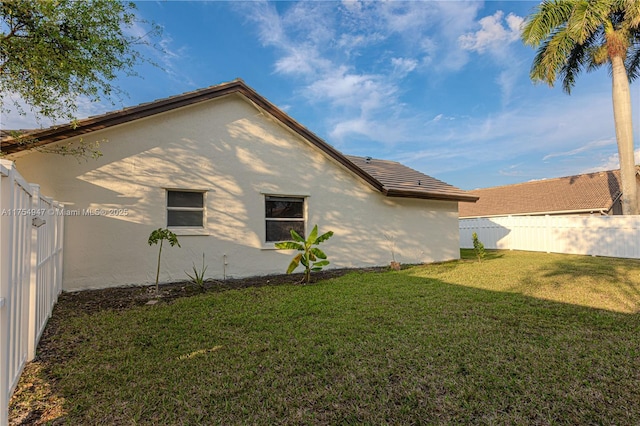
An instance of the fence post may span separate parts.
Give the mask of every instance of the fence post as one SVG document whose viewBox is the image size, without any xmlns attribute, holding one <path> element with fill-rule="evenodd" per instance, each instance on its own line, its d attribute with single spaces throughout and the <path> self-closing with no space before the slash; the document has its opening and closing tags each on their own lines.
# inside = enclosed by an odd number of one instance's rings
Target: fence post
<svg viewBox="0 0 640 426">
<path fill-rule="evenodd" d="M 55 234 L 56 248 L 56 295 L 55 299 L 57 302 L 58 295 L 62 292 L 63 270 L 63 257 L 64 235 L 64 210 L 65 206 L 57 201 L 54 205 L 54 217 L 52 218 L 56 224 L 56 230 Z"/>
<path fill-rule="evenodd" d="M 9 278 L 9 248 L 8 222 L 10 217 L 4 214 L 0 216 L 0 425 L 4 425 L 8 424 L 8 414 L 9 392 L 10 381 L 9 376 L 9 348 L 7 344 L 8 340 L 9 325 L 8 300 L 9 296 L 8 292 Z M 0 210 L 9 206 L 8 202 L 9 193 L 8 189 L 9 171 L 4 163 L 0 162 Z"/>
<path fill-rule="evenodd" d="M 552 242 L 551 243 L 552 225 L 552 220 L 550 215 L 545 215 L 544 220 L 545 225 L 544 230 L 545 235 L 544 242 L 545 249 L 546 253 L 550 253 L 551 252 L 551 248 Z"/>
<path fill-rule="evenodd" d="M 38 294 L 38 252 L 39 248 L 38 239 L 38 231 L 35 226 L 31 226 L 31 242 L 30 261 L 31 265 L 29 285 L 30 290 L 29 292 L 28 313 L 29 317 L 28 326 L 28 344 L 27 361 L 34 360 L 36 347 L 37 320 L 38 306 L 37 300 Z M 34 212 L 39 210 L 40 186 L 36 184 L 30 184 L 33 193 L 32 200 L 32 208 Z M 34 218 L 37 216 L 33 215 L 30 217 Z"/>
</svg>

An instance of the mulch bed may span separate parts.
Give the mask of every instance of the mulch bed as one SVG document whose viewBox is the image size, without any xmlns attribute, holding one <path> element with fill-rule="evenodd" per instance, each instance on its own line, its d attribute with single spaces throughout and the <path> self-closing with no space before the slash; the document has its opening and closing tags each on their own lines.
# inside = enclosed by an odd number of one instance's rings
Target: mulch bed
<svg viewBox="0 0 640 426">
<path fill-rule="evenodd" d="M 61 293 L 56 308 L 71 308 L 78 313 L 91 313 L 106 310 L 124 310 L 136 306 L 144 305 L 155 298 L 155 286 L 131 286 Z M 273 275 L 228 279 L 223 281 L 209 280 L 205 282 L 204 289 L 190 282 L 180 282 L 168 284 L 163 284 L 159 286 L 160 295 L 158 299 L 160 303 L 166 303 L 182 297 L 187 297 L 207 292 L 215 292 L 252 287 L 270 286 L 288 284 L 302 284 L 303 274 L 281 274 Z M 373 268 L 349 269 L 333 269 L 317 272 L 312 275 L 311 285 L 315 282 L 339 277 L 353 271 L 370 272 L 378 272 L 387 271 L 388 267 L 371 267 Z"/>
</svg>

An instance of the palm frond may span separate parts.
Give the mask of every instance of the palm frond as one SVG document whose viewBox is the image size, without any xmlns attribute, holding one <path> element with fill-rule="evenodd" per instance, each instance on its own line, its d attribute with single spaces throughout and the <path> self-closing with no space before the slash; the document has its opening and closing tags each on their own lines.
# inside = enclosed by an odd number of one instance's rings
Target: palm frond
<svg viewBox="0 0 640 426">
<path fill-rule="evenodd" d="M 602 27 L 604 22 L 608 20 L 611 13 L 611 6 L 608 1 L 594 1 L 582 0 L 576 2 L 572 13 L 567 22 L 567 30 L 574 41 L 578 44 L 584 44 Z"/>
<path fill-rule="evenodd" d="M 629 81 L 633 81 L 640 76 L 640 45 L 637 45 L 629 49 L 629 53 L 626 59 L 625 63 L 625 67 L 627 70 Z"/>
<path fill-rule="evenodd" d="M 604 61 L 598 61 L 599 55 L 595 52 L 602 52 L 603 46 L 597 46 L 597 41 L 600 37 L 601 32 L 599 29 L 587 39 L 584 44 L 575 44 L 566 60 L 566 62 L 559 71 L 559 78 L 562 82 L 563 89 L 566 93 L 570 94 L 573 87 L 574 87 L 577 75 L 582 71 L 586 69 L 590 71 L 598 67 L 607 61 L 606 52 L 606 47 Z"/>
<path fill-rule="evenodd" d="M 539 45 L 549 38 L 553 32 L 566 23 L 570 18 L 576 1 L 569 0 L 545 0 L 537 7 L 535 12 L 528 17 L 525 23 L 522 34 L 522 39 L 525 44 L 534 47 Z"/>
<path fill-rule="evenodd" d="M 557 79 L 558 73 L 562 70 L 572 53 L 575 43 L 568 32 L 564 28 L 560 28 L 553 33 L 551 37 L 544 42 L 538 50 L 532 66 L 530 76 L 535 81 L 544 81 L 552 87 Z"/>
<path fill-rule="evenodd" d="M 622 20 L 626 28 L 627 29 L 631 30 L 640 28 L 640 2 L 637 0 L 613 0 L 612 9 L 617 11 L 623 14 Z"/>
</svg>

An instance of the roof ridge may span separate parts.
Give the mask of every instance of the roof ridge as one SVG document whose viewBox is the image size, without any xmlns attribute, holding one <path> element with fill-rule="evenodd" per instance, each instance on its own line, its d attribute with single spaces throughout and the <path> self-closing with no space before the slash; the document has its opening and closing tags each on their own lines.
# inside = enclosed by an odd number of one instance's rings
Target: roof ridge
<svg viewBox="0 0 640 426">
<path fill-rule="evenodd" d="M 517 186 L 534 184 L 539 183 L 545 183 L 560 180 L 575 178 L 584 177 L 604 173 L 619 172 L 621 169 L 612 169 L 610 170 L 605 170 L 599 171 L 573 175 L 548 178 L 536 179 L 524 182 L 521 182 L 496 186 L 483 188 L 477 188 L 469 191 L 477 191 L 493 189 L 498 189 L 508 187 L 513 187 Z M 635 167 L 638 169 L 638 166 Z"/>
</svg>

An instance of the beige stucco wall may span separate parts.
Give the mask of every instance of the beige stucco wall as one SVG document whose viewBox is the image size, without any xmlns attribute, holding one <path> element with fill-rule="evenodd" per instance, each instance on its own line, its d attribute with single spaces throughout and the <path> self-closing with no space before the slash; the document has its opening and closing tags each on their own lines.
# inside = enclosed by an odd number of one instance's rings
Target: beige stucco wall
<svg viewBox="0 0 640 426">
<path fill-rule="evenodd" d="M 147 240 L 152 230 L 166 225 L 166 188 L 206 190 L 206 235 L 180 235 L 181 248 L 166 248 L 163 252 L 161 282 L 184 280 L 194 261 L 199 266 L 204 252 L 208 263 L 207 277 L 217 278 L 283 273 L 289 263 L 291 252 L 275 250 L 265 243 L 264 194 L 306 195 L 307 229 L 318 223 L 321 233 L 332 229 L 336 235 L 322 245 L 334 267 L 356 267 L 389 264 L 393 244 L 396 260 L 405 263 L 443 261 L 459 257 L 457 202 L 391 198 L 385 197 L 304 140 L 237 94 L 226 97 L 157 115 L 83 136 L 86 141 L 109 140 L 100 147 L 104 155 L 97 160 L 81 160 L 49 154 L 29 153 L 15 157 L 18 170 L 28 181 L 41 184 L 42 192 L 65 204 L 68 211 L 104 210 L 100 216 L 67 216 L 65 224 L 64 290 L 74 290 L 133 284 L 148 284 L 154 281 L 158 246 L 149 247 Z M 116 209 L 127 209 L 125 215 Z"/>
</svg>

